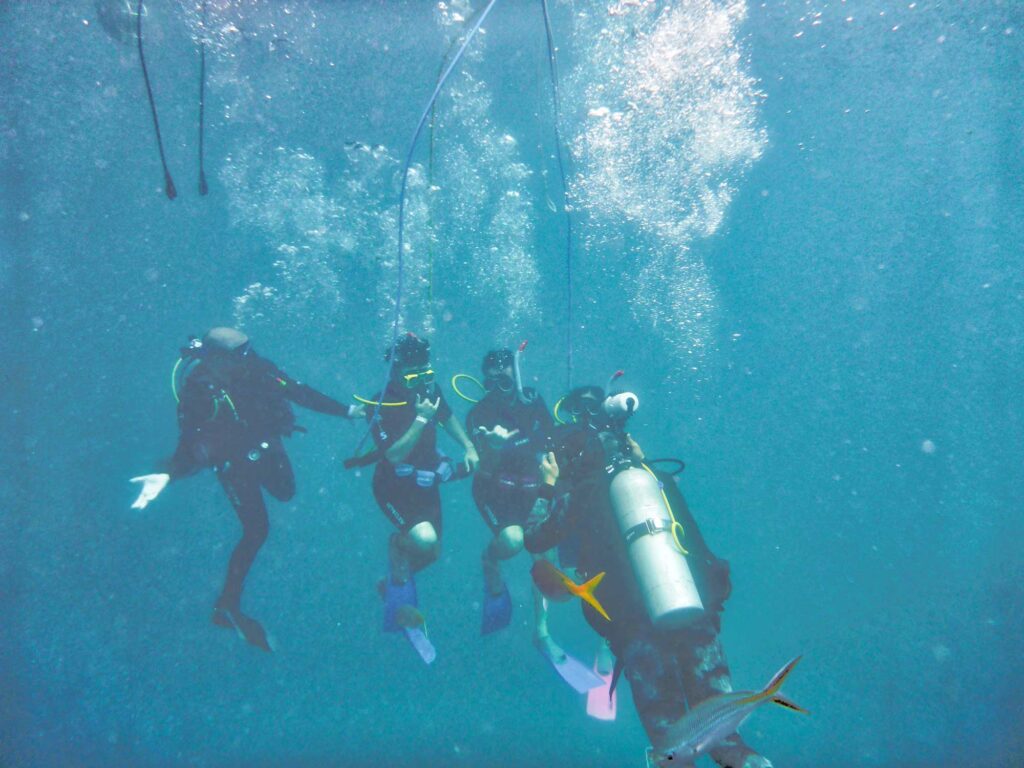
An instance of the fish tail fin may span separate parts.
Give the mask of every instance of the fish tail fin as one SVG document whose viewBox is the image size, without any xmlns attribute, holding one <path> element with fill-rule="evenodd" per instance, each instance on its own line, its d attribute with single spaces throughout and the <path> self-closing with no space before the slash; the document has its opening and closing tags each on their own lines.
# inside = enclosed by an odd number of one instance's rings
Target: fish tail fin
<svg viewBox="0 0 1024 768">
<path fill-rule="evenodd" d="M 771 698 L 772 702 L 786 708 L 805 714 L 810 715 L 809 711 L 801 707 L 780 694 L 776 694 Z"/>
<path fill-rule="evenodd" d="M 777 694 L 785 679 L 803 656 L 797 656 L 789 662 L 773 676 L 766 686 L 761 690 L 753 693 L 739 702 L 743 704 L 752 703 L 759 703 L 768 700 L 774 701 L 778 698 L 783 698 Z M 776 702 L 785 706 L 782 702 Z"/>
<path fill-rule="evenodd" d="M 773 697 L 781 687 L 786 678 L 797 664 L 801 660 L 802 656 L 797 656 L 790 661 L 772 677 L 761 693 L 761 697 L 766 698 Z"/>
<path fill-rule="evenodd" d="M 607 620 L 611 621 L 610 617 L 593 593 L 596 588 L 601 582 L 606 574 L 605 572 L 601 572 L 588 581 L 581 585 L 572 585 L 571 591 L 576 594 L 590 605 L 601 615 Z"/>
</svg>

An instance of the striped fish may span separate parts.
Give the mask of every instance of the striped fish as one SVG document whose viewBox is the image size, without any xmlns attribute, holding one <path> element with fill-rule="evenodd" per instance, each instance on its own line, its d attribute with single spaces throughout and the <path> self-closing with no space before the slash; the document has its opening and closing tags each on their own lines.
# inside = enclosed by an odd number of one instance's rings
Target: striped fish
<svg viewBox="0 0 1024 768">
<path fill-rule="evenodd" d="M 799 655 L 786 664 L 761 691 L 734 692 L 711 697 L 694 707 L 670 728 L 662 741 L 666 746 L 648 751 L 649 763 L 663 768 L 692 762 L 699 756 L 707 752 L 736 731 L 739 727 L 760 705 L 770 702 L 805 714 L 809 713 L 779 693 L 782 683 L 800 660 Z"/>
</svg>

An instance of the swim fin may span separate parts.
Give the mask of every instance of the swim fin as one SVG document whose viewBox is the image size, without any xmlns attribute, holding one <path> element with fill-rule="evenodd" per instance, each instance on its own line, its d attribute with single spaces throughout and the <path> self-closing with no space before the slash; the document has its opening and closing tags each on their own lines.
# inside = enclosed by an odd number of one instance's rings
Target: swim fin
<svg viewBox="0 0 1024 768">
<path fill-rule="evenodd" d="M 600 670 L 596 659 L 593 672 L 600 677 L 603 682 L 601 686 L 590 689 L 587 693 L 587 714 L 596 719 L 608 721 L 615 721 L 617 712 L 617 700 L 615 694 L 611 689 L 612 674 L 609 670 L 605 675 Z"/>
<path fill-rule="evenodd" d="M 382 628 L 384 632 L 397 632 L 403 628 L 397 621 L 396 614 L 399 608 L 404 605 L 416 607 L 418 603 L 415 582 L 411 574 L 409 578 L 404 584 L 395 584 L 389 576 L 378 581 L 378 590 L 384 602 L 384 612 Z"/>
<path fill-rule="evenodd" d="M 437 653 L 424 628 L 420 627 L 414 628 L 404 627 L 403 629 L 409 641 L 426 664 L 431 664 L 436 658 Z"/>
<path fill-rule="evenodd" d="M 512 606 L 507 584 L 499 595 L 493 595 L 485 592 L 481 630 L 483 636 L 500 630 L 508 626 L 511 617 Z"/>
<path fill-rule="evenodd" d="M 236 633 L 249 644 L 269 653 L 273 651 L 273 646 L 264 629 L 258 621 L 243 614 L 239 610 L 220 607 L 215 607 L 212 619 L 213 623 L 222 627 L 235 629 Z"/>
<path fill-rule="evenodd" d="M 584 693 L 604 685 L 603 679 L 582 662 L 565 652 L 564 659 L 558 660 L 552 657 L 542 649 L 539 649 L 542 656 L 546 658 L 557 673 L 569 686 L 579 693 Z"/>
</svg>

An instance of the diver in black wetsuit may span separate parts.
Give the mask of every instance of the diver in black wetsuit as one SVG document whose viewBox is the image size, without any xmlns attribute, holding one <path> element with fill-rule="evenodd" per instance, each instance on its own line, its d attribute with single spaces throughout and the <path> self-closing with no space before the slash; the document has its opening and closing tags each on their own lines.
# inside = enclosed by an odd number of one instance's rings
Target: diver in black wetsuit
<svg viewBox="0 0 1024 768">
<path fill-rule="evenodd" d="M 588 623 L 606 639 L 616 658 L 616 678 L 623 671 L 631 685 L 634 704 L 653 745 L 662 743 L 671 725 L 698 703 L 714 695 L 732 690 L 729 668 L 718 636 L 721 612 L 730 592 L 728 563 L 712 554 L 701 536 L 672 475 L 653 470 L 677 521 L 682 524 L 688 563 L 703 602 L 704 612 L 684 627 L 672 629 L 656 628 L 650 616 L 611 502 L 611 483 L 616 473 L 626 467 L 643 467 L 643 454 L 638 444 L 625 432 L 624 421 L 607 417 L 605 392 L 599 387 L 580 387 L 569 394 L 560 406 L 575 422 L 556 432 L 554 453 L 548 455 L 546 466 L 560 466 L 560 485 L 550 502 L 541 497 L 536 504 L 525 531 L 525 548 L 539 553 L 573 538 L 578 545 L 576 569 L 580 582 L 602 571 L 607 573 L 597 593 L 612 621 L 607 621 L 586 603 L 581 603 Z M 734 768 L 769 768 L 772 763 L 752 750 L 737 732 L 709 752 L 717 764 Z"/>
<path fill-rule="evenodd" d="M 222 591 L 214 606 L 213 623 L 238 630 L 250 644 L 267 651 L 271 649 L 261 624 L 241 612 L 240 604 L 245 578 L 268 533 L 269 523 L 262 488 L 281 501 L 291 500 L 295 492 L 295 478 L 281 438 L 298 430 L 290 402 L 321 413 L 352 419 L 363 414 L 363 406 L 347 406 L 289 377 L 271 362 L 255 354 L 246 335 L 232 328 L 212 328 L 202 339 L 183 351 L 182 365 L 187 366 L 179 393 L 178 416 L 180 435 L 177 448 L 162 473 L 131 478 L 143 487 L 132 508 L 143 509 L 171 482 L 208 467 L 214 470 L 242 525 L 243 533 L 231 556 Z"/>
<path fill-rule="evenodd" d="M 500 571 L 499 562 L 513 557 L 523 549 L 523 527 L 537 499 L 540 482 L 537 459 L 554 423 L 542 397 L 532 388 L 524 387 L 517 378 L 514 353 L 508 348 L 489 351 L 482 362 L 485 396 L 472 407 L 467 417 L 467 429 L 481 457 L 481 466 L 474 476 L 472 491 L 477 508 L 493 535 L 481 558 L 485 591 L 483 606 L 482 635 L 505 628 L 510 620 L 512 607 L 508 590 Z M 544 603 L 538 592 L 535 601 L 538 643 L 549 640 Z"/>
<path fill-rule="evenodd" d="M 391 378 L 384 392 L 376 394 L 371 403 L 380 403 L 376 422 L 369 408 L 367 415 L 377 449 L 367 458 L 377 462 L 372 483 L 374 496 L 381 510 L 397 530 L 389 539 L 389 576 L 379 585 L 385 606 L 383 626 L 386 632 L 401 629 L 396 616 L 400 607 L 417 605 L 414 574 L 434 562 L 440 553 L 442 530 L 440 484 L 454 478 L 467 475 L 476 469 L 479 459 L 475 448 L 435 383 L 435 375 L 430 363 L 429 342 L 409 332 L 397 339 L 387 353 L 387 359 L 394 355 Z M 437 425 L 441 426 L 465 451 L 459 467 L 436 450 Z"/>
</svg>

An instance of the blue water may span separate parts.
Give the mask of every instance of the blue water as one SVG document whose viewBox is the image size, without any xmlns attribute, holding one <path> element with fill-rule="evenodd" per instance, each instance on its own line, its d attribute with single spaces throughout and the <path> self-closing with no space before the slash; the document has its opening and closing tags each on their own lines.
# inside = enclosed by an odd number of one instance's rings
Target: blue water
<svg viewBox="0 0 1024 768">
<path fill-rule="evenodd" d="M 377 631 L 387 523 L 373 502 L 368 476 L 339 468 L 360 437 L 359 427 L 307 413 L 289 447 L 300 485 L 294 502 L 271 504 L 271 534 L 248 580 L 244 604 L 277 637 L 277 653 L 264 656 L 208 622 L 238 524 L 210 473 L 173 486 L 143 513 L 132 511 L 129 477 L 151 471 L 177 438 L 169 372 L 186 337 L 217 324 L 240 324 L 262 352 L 293 374 L 338 397 L 371 393 L 381 382 L 393 300 L 400 163 L 447 49 L 473 14 L 463 3 L 209 0 L 206 163 L 210 195 L 196 194 L 198 14 L 194 5 L 152 0 L 145 19 L 146 55 L 178 199 L 166 200 L 135 46 L 105 32 L 93 2 L 0 4 L 0 166 L 4 379 L 0 546 L 0 763 L 5 766 L 642 765 L 646 740 L 624 689 L 617 723 L 595 722 L 532 648 L 526 557 L 507 569 L 516 611 L 509 631 L 479 637 L 479 553 L 488 538 L 464 483 L 445 489 L 445 554 L 418 581 L 439 661 L 426 668 L 405 643 Z M 574 229 L 574 383 L 602 382 L 619 367 L 642 403 L 631 430 L 648 452 L 685 458 L 683 489 L 711 546 L 733 566 L 723 636 L 737 687 L 759 687 L 788 657 L 804 654 L 786 692 L 814 714 L 761 710 L 743 727 L 746 738 L 779 766 L 1007 766 L 1024 764 L 1024 566 L 1021 561 L 1024 344 L 1024 130 L 1021 126 L 1024 17 L 1017 2 L 552 2 Z M 431 161 L 425 136 L 410 180 L 405 326 L 431 336 L 438 371 L 475 373 L 485 349 L 530 339 L 525 374 L 553 402 L 567 387 L 564 227 L 540 3 L 501 0 L 437 104 Z M 552 615 L 553 634 L 582 657 L 594 642 L 573 605 Z"/>
</svg>

